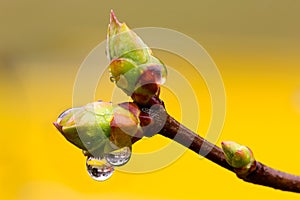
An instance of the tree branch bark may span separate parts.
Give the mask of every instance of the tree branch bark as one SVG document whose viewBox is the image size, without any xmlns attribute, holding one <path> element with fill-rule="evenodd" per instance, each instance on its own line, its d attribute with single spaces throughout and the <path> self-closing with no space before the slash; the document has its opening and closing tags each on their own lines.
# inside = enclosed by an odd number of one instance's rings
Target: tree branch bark
<svg viewBox="0 0 300 200">
<path fill-rule="evenodd" d="M 225 156 L 222 149 L 212 144 L 197 134 L 187 128 L 181 124 L 172 117 L 168 115 L 165 125 L 162 129 L 158 134 L 162 135 L 175 141 L 185 146 L 196 153 L 205 157 L 215 163 L 235 173 L 240 178 L 247 182 L 270 187 L 281 190 L 295 192 L 300 193 L 300 177 L 276 170 L 269 167 L 255 160 L 255 166 L 249 174 L 242 176 L 235 172 L 235 169 L 228 164 L 225 159 Z"/>
</svg>

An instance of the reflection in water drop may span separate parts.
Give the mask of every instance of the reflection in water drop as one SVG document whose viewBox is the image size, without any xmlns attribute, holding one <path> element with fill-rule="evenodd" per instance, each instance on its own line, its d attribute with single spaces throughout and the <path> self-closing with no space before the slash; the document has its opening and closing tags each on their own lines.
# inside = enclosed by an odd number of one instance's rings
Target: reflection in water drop
<svg viewBox="0 0 300 200">
<path fill-rule="evenodd" d="M 114 166 L 121 166 L 125 164 L 130 160 L 131 154 L 131 148 L 129 147 L 125 147 L 120 149 L 119 149 L 115 151 L 108 153 L 105 155 L 105 159 L 106 159 L 108 163 Z"/>
<path fill-rule="evenodd" d="M 74 120 L 75 120 L 74 118 L 74 114 L 79 111 L 80 111 L 80 108 L 74 107 L 75 108 L 71 108 L 66 110 L 59 115 L 56 122 L 61 125 L 65 124 L 66 123 L 75 123 Z"/>
<path fill-rule="evenodd" d="M 100 181 L 104 181 L 111 177 L 114 171 L 114 167 L 109 164 L 104 158 L 101 158 L 87 157 L 86 164 L 87 170 L 90 176 L 95 180 Z"/>
<path fill-rule="evenodd" d="M 71 112 L 72 112 L 72 108 L 71 108 L 69 109 L 68 109 L 63 112 L 58 116 L 57 123 L 61 123 L 60 122 L 65 116 Z"/>
</svg>

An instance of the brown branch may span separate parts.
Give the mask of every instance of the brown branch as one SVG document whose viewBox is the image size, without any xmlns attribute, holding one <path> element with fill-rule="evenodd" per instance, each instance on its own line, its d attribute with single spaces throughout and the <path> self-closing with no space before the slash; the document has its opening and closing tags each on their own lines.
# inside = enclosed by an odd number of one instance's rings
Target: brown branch
<svg viewBox="0 0 300 200">
<path fill-rule="evenodd" d="M 168 115 L 165 125 L 159 133 L 160 134 L 173 140 L 185 146 L 196 153 L 201 155 L 205 157 L 215 163 L 237 174 L 237 176 L 245 181 L 282 190 L 300 193 L 300 177 L 276 170 L 269 167 L 257 161 L 256 160 L 255 165 L 250 174 L 242 176 L 235 172 L 235 169 L 226 162 L 224 154 L 222 149 L 212 144 L 203 138 L 187 128 L 170 116 Z"/>
<path fill-rule="evenodd" d="M 206 158 L 219 165 L 231 171 L 234 171 L 234 168 L 229 165 L 226 161 L 222 149 L 212 144 L 197 134 L 196 134 L 189 129 L 184 126 L 177 121 L 175 119 L 168 115 L 166 122 L 163 128 L 159 133 L 159 134 L 169 138 L 183 145 L 196 153 L 206 157 Z M 204 150 L 200 151 L 201 147 L 207 150 Z"/>
<path fill-rule="evenodd" d="M 145 113 L 154 120 L 153 126 L 160 126 L 161 128 L 158 134 L 162 135 L 175 141 L 188 148 L 198 154 L 202 156 L 230 171 L 234 173 L 241 179 L 247 182 L 270 187 L 281 190 L 295 192 L 300 193 L 300 176 L 297 176 L 273 169 L 255 160 L 254 163 L 247 174 L 240 174 L 238 170 L 228 164 L 226 160 L 222 149 L 206 140 L 183 125 L 176 120 L 171 116 L 167 114 L 167 112 L 164 107 L 164 102 L 160 100 L 158 96 L 154 96 L 148 103 L 147 107 L 149 108 L 153 105 L 158 104 L 164 108 L 161 110 L 156 110 L 151 117 L 151 113 Z M 145 110 L 144 107 L 135 102 L 139 106 L 141 110 Z M 140 117 L 141 123 L 148 121 Z M 153 130 L 147 136 L 151 136 L 155 134 Z M 162 116 L 166 114 L 165 121 L 162 121 Z"/>
</svg>

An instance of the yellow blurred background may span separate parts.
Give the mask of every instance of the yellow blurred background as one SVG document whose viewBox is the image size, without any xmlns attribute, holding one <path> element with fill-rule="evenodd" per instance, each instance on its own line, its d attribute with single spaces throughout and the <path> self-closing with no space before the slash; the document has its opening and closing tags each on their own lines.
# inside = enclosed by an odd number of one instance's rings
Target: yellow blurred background
<svg viewBox="0 0 300 200">
<path fill-rule="evenodd" d="M 61 112 L 72 105 L 73 85 L 80 65 L 89 52 L 99 43 L 105 40 L 106 29 L 109 22 L 109 11 L 113 8 L 121 21 L 125 21 L 132 28 L 155 26 L 174 29 L 192 37 L 206 49 L 220 70 L 226 91 L 227 103 L 224 127 L 217 144 L 224 140 L 232 140 L 251 147 L 257 160 L 278 169 L 300 175 L 299 141 L 300 125 L 300 62 L 299 58 L 300 46 L 300 1 L 287 0 L 217 1 L 156 1 L 75 1 L 66 0 L 58 1 L 38 0 L 16 1 L 0 0 L 0 74 L 1 108 L 0 199 L 16 200 L 55 199 L 193 199 L 215 198 L 230 199 L 299 199 L 299 195 L 272 189 L 243 182 L 224 169 L 188 151 L 171 165 L 153 172 L 140 174 L 127 173 L 117 170 L 111 178 L 104 182 L 96 182 L 89 177 L 85 168 L 85 159 L 81 152 L 65 140 L 55 129 L 52 123 Z M 204 135 L 210 120 L 209 96 L 202 80 L 194 78 L 192 71 L 187 71 L 188 63 L 162 51 L 155 51 L 156 55 L 169 65 L 186 74 L 199 100 L 201 116 L 198 131 L 200 135 Z M 169 143 L 167 139 L 157 136 L 137 143 L 132 150 L 143 152 L 154 150 Z M 173 93 L 166 88 L 161 93 L 169 112 L 180 120 L 181 113 L 180 102 Z M 107 80 L 101 80 L 94 99 L 110 100 L 110 90 L 114 85 Z"/>
</svg>

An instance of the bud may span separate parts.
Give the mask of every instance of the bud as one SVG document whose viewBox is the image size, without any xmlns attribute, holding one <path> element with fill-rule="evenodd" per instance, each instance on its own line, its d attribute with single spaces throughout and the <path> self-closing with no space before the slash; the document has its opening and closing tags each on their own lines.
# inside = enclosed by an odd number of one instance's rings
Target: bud
<svg viewBox="0 0 300 200">
<path fill-rule="evenodd" d="M 98 157 L 104 154 L 126 146 L 130 147 L 132 145 L 131 141 L 133 137 L 142 137 L 142 133 L 139 124 L 139 116 L 140 112 L 137 106 L 133 105 L 125 105 L 125 103 L 117 105 L 112 105 L 112 103 L 100 102 L 94 102 L 82 107 L 68 109 L 60 115 L 54 124 L 57 128 L 67 140 L 79 148 L 85 151 L 85 155 L 93 155 L 94 157 Z"/>
<path fill-rule="evenodd" d="M 72 130 L 76 129 L 75 126 L 75 114 L 82 113 L 80 108 L 72 108 L 63 112 L 58 118 L 56 122 L 53 122 L 54 126 L 60 131 L 67 140 L 76 146 L 82 149 L 85 149 L 85 147 L 82 142 L 78 134 L 74 134 L 71 130 L 74 129 Z"/>
<path fill-rule="evenodd" d="M 221 143 L 225 156 L 227 163 L 231 166 L 235 168 L 236 172 L 240 173 L 238 174 L 243 174 L 248 172 L 254 163 L 255 160 L 252 151 L 247 147 L 230 141 L 226 141 Z"/>
<path fill-rule="evenodd" d="M 111 11 L 110 19 L 110 23 L 108 27 L 107 40 L 107 47 L 106 52 L 108 57 L 110 61 L 117 58 L 127 58 L 139 64 L 147 63 L 151 54 L 151 50 L 149 48 L 136 34 L 136 33 L 130 30 L 125 23 L 120 23 L 116 17 L 113 11 Z"/>
<path fill-rule="evenodd" d="M 138 103 L 144 105 L 148 103 L 148 102 L 153 96 L 158 95 L 160 85 L 165 82 L 167 72 L 164 64 L 160 60 L 153 56 L 151 50 L 133 31 L 129 29 L 125 23 L 120 23 L 112 11 L 111 12 L 110 23 L 108 27 L 107 42 L 107 47 L 106 52 L 108 57 L 111 62 L 109 66 L 111 78 L 119 88 L 123 90 L 126 94 L 130 96 Z"/>
<path fill-rule="evenodd" d="M 114 117 L 110 124 L 111 128 L 111 132 L 110 139 L 113 143 L 115 145 L 119 148 L 121 148 L 132 145 L 132 138 L 135 137 L 141 138 L 143 134 L 140 126 L 139 117 L 140 111 L 138 107 L 134 104 L 132 103 L 123 103 L 118 106 L 114 107 Z"/>
</svg>

